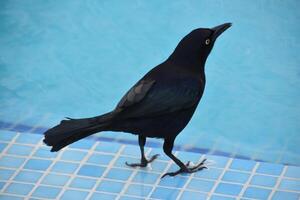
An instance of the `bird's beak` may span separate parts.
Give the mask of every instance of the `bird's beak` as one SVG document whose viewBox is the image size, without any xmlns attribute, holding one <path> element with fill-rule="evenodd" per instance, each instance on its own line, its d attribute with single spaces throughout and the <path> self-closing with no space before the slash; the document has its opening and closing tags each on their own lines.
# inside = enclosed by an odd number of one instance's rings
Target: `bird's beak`
<svg viewBox="0 0 300 200">
<path fill-rule="evenodd" d="M 227 29 L 232 26 L 232 23 L 227 23 L 220 25 L 213 28 L 210 30 L 213 30 L 212 40 L 214 41 Z"/>
</svg>

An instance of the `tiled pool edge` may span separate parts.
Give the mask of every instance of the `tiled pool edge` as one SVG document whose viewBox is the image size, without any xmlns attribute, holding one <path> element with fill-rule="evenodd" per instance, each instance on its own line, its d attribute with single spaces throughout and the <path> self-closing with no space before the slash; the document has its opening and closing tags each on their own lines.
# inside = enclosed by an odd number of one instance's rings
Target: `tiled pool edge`
<svg viewBox="0 0 300 200">
<path fill-rule="evenodd" d="M 259 162 L 207 155 L 207 158 L 214 160 L 214 164 L 207 170 L 193 174 L 182 175 L 171 178 L 160 179 L 161 175 L 168 171 L 172 171 L 177 167 L 167 158 L 159 157 L 157 161 L 153 163 L 149 169 L 129 168 L 124 164 L 125 160 L 130 162 L 139 160 L 139 153 L 134 146 L 111 142 L 105 142 L 83 139 L 79 143 L 71 145 L 57 153 L 51 153 L 47 147 L 42 144 L 42 135 L 9 131 L 5 131 L 0 136 L 0 141 L 7 143 L 0 158 L 0 180 L 5 182 L 1 191 L 8 198 L 15 197 L 19 199 L 41 197 L 40 199 L 50 198 L 54 195 L 56 200 L 67 196 L 80 194 L 84 195 L 90 193 L 85 199 L 102 199 L 93 197 L 99 195 L 109 195 L 113 198 L 125 200 L 131 199 L 146 199 L 150 200 L 167 199 L 185 200 L 194 199 L 232 200 L 237 198 L 247 200 L 261 199 L 288 200 L 298 200 L 300 196 L 300 168 L 276 164 Z M 179 151 L 173 152 L 181 157 L 190 160 L 202 160 L 204 155 Z M 94 182 L 92 188 L 84 189 L 84 183 L 79 187 L 74 185 L 73 180 L 82 178 Z M 107 191 L 107 187 L 103 188 L 106 183 L 122 184 L 122 192 L 114 191 Z M 4 170 L 13 171 L 13 175 L 7 180 Z M 67 177 L 67 182 L 61 185 L 58 177 Z M 148 148 L 147 153 L 155 154 L 158 148 Z M 45 189 L 54 190 L 50 195 Z M 34 174 L 42 175 L 36 180 Z M 55 182 L 49 178 L 55 176 Z M 31 174 L 32 179 L 26 175 Z"/>
<path fill-rule="evenodd" d="M 192 147 L 188 147 L 180 145 L 174 145 L 174 150 L 178 151 L 182 151 L 196 153 L 211 155 L 221 156 L 240 159 L 257 161 L 258 162 L 270 162 L 265 160 L 257 159 L 253 159 L 247 156 L 236 154 L 234 154 L 222 151 L 217 150 L 213 150 L 205 148 Z M 48 129 L 47 127 L 37 126 L 33 126 L 22 124 L 15 124 L 8 122 L 0 121 L 0 130 L 17 131 L 15 132 L 25 133 L 42 134 Z M 100 136 L 91 136 L 85 139 L 88 139 L 98 141 L 114 142 L 122 144 L 137 145 L 138 145 L 137 141 L 126 139 L 117 138 Z M 146 146 L 146 147 L 157 148 L 162 147 L 162 144 L 158 142 L 151 141 L 147 141 Z M 279 164 L 297 166 L 289 163 L 276 163 Z"/>
</svg>

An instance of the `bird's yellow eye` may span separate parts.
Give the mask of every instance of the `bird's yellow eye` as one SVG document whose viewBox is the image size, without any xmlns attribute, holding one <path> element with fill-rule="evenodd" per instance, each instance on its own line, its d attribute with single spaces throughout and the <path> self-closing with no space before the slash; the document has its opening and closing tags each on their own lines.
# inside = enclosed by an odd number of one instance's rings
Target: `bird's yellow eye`
<svg viewBox="0 0 300 200">
<path fill-rule="evenodd" d="M 209 45 L 210 43 L 210 39 L 206 39 L 205 42 L 206 45 Z"/>
</svg>

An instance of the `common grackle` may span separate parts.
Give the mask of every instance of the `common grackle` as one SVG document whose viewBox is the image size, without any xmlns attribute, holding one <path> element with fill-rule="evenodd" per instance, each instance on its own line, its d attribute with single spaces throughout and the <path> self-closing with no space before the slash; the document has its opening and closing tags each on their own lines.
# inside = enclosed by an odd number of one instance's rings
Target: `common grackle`
<svg viewBox="0 0 300 200">
<path fill-rule="evenodd" d="M 102 115 L 90 118 L 78 119 L 68 118 L 62 121 L 56 126 L 46 131 L 44 141 L 47 145 L 52 146 L 51 151 L 57 151 L 70 144 L 97 132 L 104 131 L 112 131 L 127 132 L 138 135 L 138 140 L 141 152 L 141 162 L 127 165 L 134 167 L 138 166 L 145 167 L 151 162 L 159 155 L 152 156 L 149 160 L 145 157 L 144 148 L 147 137 L 164 139 L 163 149 L 165 154 L 171 158 L 180 168 L 178 171 L 164 174 L 162 177 L 167 175 L 172 176 L 182 173 L 193 173 L 202 169 L 206 168 L 203 161 L 193 167 L 189 166 L 189 163 L 185 164 L 172 154 L 173 145 L 176 137 L 185 127 L 191 119 L 202 96 L 205 86 L 205 73 L 204 68 L 206 60 L 213 47 L 218 36 L 231 26 L 231 23 L 227 23 L 211 28 L 203 28 L 195 29 L 183 38 L 179 43 L 172 54 L 162 63 L 151 70 L 134 85 L 123 97 L 113 111 Z"/>
</svg>

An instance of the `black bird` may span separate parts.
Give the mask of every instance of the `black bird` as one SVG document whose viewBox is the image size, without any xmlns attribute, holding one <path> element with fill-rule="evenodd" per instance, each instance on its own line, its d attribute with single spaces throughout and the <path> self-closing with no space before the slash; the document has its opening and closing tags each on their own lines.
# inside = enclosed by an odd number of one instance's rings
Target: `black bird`
<svg viewBox="0 0 300 200">
<path fill-rule="evenodd" d="M 163 149 L 165 154 L 169 156 L 180 168 L 178 171 L 164 174 L 162 177 L 167 175 L 172 176 L 182 173 L 193 173 L 205 168 L 204 162 L 205 160 L 193 167 L 190 167 L 188 162 L 186 165 L 173 155 L 172 152 L 174 141 L 177 135 L 183 130 L 190 120 L 202 96 L 205 86 L 205 75 L 204 68 L 206 60 L 213 47 L 218 36 L 231 26 L 231 23 L 226 23 L 212 28 L 203 28 L 195 29 L 183 38 L 179 43 L 172 54 L 162 63 L 151 70 L 130 89 L 124 96 L 113 111 L 96 117 L 80 119 L 67 118 L 66 120 L 62 120 L 60 124 L 46 131 L 44 141 L 47 145 L 52 146 L 51 151 L 57 151 L 70 144 L 97 132 L 104 131 L 114 131 L 127 132 L 138 135 L 138 140 L 141 152 L 141 163 L 130 164 L 126 164 L 133 167 L 139 166 L 146 167 L 148 163 L 152 162 L 158 155 L 154 155 L 148 161 L 143 152 L 147 137 L 164 139 Z"/>
</svg>

